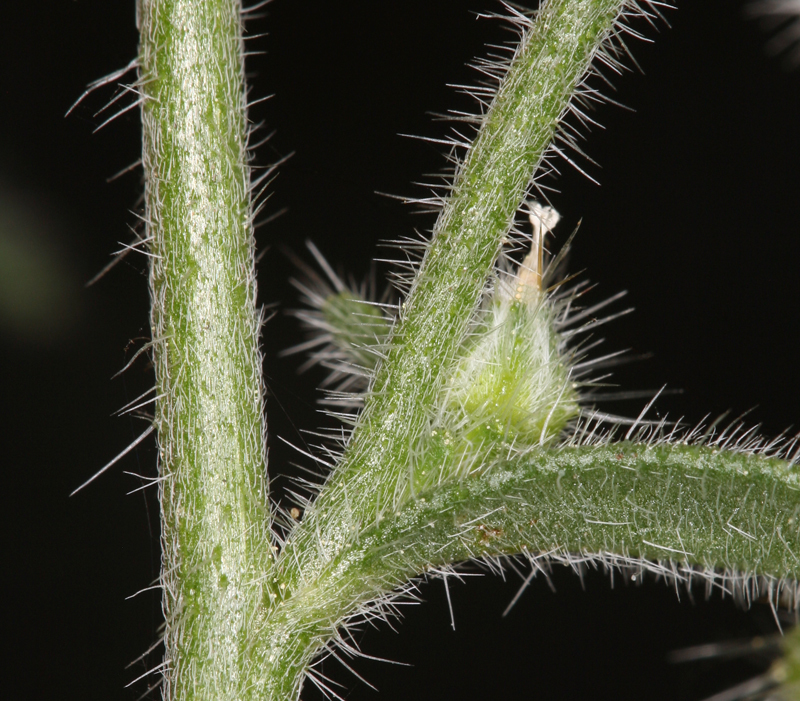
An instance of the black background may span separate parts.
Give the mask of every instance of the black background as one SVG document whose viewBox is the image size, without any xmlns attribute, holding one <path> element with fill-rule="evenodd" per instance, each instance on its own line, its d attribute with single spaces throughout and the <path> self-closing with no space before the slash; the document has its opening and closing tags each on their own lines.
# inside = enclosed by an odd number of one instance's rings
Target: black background
<svg viewBox="0 0 800 701">
<path fill-rule="evenodd" d="M 34 265 L 21 289 L 6 296 L 29 301 L 29 317 L 0 316 L 4 575 L 5 693 L 14 698 L 137 699 L 147 682 L 124 686 L 148 668 L 142 663 L 124 667 L 155 639 L 160 616 L 158 591 L 124 599 L 152 583 L 158 572 L 157 509 L 153 491 L 125 496 L 140 483 L 122 470 L 154 475 L 156 458 L 151 440 L 76 498 L 67 494 L 144 430 L 141 419 L 111 416 L 153 382 L 146 361 L 109 380 L 148 336 L 146 260 L 131 256 L 91 289 L 82 288 L 129 236 L 141 187 L 140 170 L 107 185 L 105 179 L 138 158 L 140 124 L 134 110 L 93 136 L 103 117 L 92 116 L 114 92 L 100 92 L 64 120 L 63 115 L 87 83 L 130 62 L 137 45 L 133 0 L 7 0 L 2 9 L 0 141 L 0 235 L 17 242 Z M 583 163 L 599 187 L 564 164 L 551 200 L 566 218 L 560 236 L 584 219 L 569 266 L 599 282 L 595 300 L 626 288 L 636 312 L 606 328 L 609 349 L 628 347 L 654 357 L 619 370 L 615 377 L 625 389 L 682 389 L 657 404 L 657 414 L 697 422 L 707 413 L 752 411 L 748 419 L 772 436 L 799 420 L 796 327 L 800 306 L 797 167 L 800 162 L 800 74 L 764 52 L 768 34 L 743 17 L 742 3 L 719 0 L 689 4 L 667 14 L 671 27 L 646 32 L 656 43 L 629 42 L 642 71 L 615 78 L 614 98 L 636 111 L 605 105 L 584 148 L 599 166 Z M 304 240 L 311 237 L 334 263 L 363 276 L 379 242 L 429 228 L 433 220 L 375 192 L 421 196 L 425 190 L 410 184 L 444 167 L 440 147 L 397 135 L 443 136 L 449 127 L 425 113 L 468 108 L 470 102 L 445 85 L 478 79 L 465 65 L 487 43 L 510 38 L 500 21 L 475 19 L 475 11 L 499 9 L 491 0 L 345 3 L 276 0 L 248 31 L 269 36 L 250 41 L 249 73 L 254 98 L 275 94 L 251 112 L 277 134 L 256 154 L 261 165 L 293 152 L 273 186 L 265 214 L 289 210 L 257 233 L 259 250 L 271 247 L 258 270 L 261 302 L 293 307 L 289 264 L 280 246 L 302 253 Z M 584 579 L 558 570 L 555 594 L 540 577 L 506 619 L 500 617 L 520 581 L 486 577 L 451 586 L 457 631 L 452 631 L 441 581 L 421 587 L 426 604 L 407 608 L 398 630 L 366 631 L 361 639 L 365 652 L 414 665 L 410 668 L 365 661 L 356 669 L 380 689 L 380 698 L 700 698 L 759 668 L 744 662 L 670 665 L 665 653 L 678 647 L 772 631 L 771 613 L 762 605 L 745 614 L 717 594 L 708 601 L 653 581 L 633 587 L 594 573 Z M 298 359 L 275 356 L 301 337 L 281 313 L 264 330 L 272 475 L 299 458 L 275 438 L 303 441 L 298 429 L 318 426 L 314 372 L 297 378 Z M 350 698 L 379 698 L 360 681 L 327 662 L 323 670 L 344 681 Z M 637 413 L 642 401 L 603 407 L 628 415 Z"/>
</svg>

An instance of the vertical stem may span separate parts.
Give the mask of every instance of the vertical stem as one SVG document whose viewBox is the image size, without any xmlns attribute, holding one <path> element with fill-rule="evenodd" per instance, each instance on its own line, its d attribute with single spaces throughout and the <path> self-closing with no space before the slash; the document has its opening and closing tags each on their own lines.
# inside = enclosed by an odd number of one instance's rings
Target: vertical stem
<svg viewBox="0 0 800 701">
<path fill-rule="evenodd" d="M 161 484 L 164 608 L 166 620 L 165 699 L 245 699 L 253 696 L 252 640 L 263 609 L 264 580 L 272 565 L 265 454 L 265 435 L 251 219 L 240 0 L 139 0 L 141 86 L 144 92 L 143 119 L 147 217 L 151 259 L 152 330 L 158 399 L 155 422 L 158 430 Z"/>
</svg>

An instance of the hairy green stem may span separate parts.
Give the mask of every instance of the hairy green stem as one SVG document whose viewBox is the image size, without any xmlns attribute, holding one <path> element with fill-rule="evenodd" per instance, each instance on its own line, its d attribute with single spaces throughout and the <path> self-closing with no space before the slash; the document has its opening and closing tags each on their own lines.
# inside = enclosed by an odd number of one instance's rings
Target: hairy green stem
<svg viewBox="0 0 800 701">
<path fill-rule="evenodd" d="M 265 436 L 253 256 L 249 170 L 247 162 L 240 0 L 141 0 L 138 8 L 141 34 L 140 57 L 148 235 L 150 239 L 153 355 L 156 369 L 156 406 L 161 484 L 164 610 L 166 620 L 165 695 L 167 699 L 252 699 L 252 641 L 262 608 L 263 584 L 272 567 L 265 459 Z"/>
<path fill-rule="evenodd" d="M 780 581 L 798 576 L 798 473 L 784 462 L 684 446 L 618 446 L 531 450 L 511 461 L 493 449 L 491 463 L 466 478 L 451 450 L 421 452 L 427 435 L 511 221 L 572 97 L 628 0 L 554 0 L 546 2 L 522 42 L 457 176 L 372 386 L 344 457 L 275 560 L 271 540 L 254 274 L 240 0 L 139 0 L 140 57 L 148 238 L 150 242 L 153 351 L 156 375 L 162 521 L 166 699 L 261 699 L 283 701 L 297 697 L 309 664 L 349 617 L 363 614 L 416 575 L 472 557 L 544 553 L 565 559 L 600 554 L 619 564 L 667 559 L 709 571 L 739 571 Z M 436 485 L 415 479 L 418 466 L 436 464 Z M 549 421 L 559 400 L 542 408 Z"/>
<path fill-rule="evenodd" d="M 379 368 L 346 454 L 286 547 L 281 563 L 290 593 L 310 583 L 362 528 L 371 526 L 381 515 L 393 512 L 413 494 L 415 449 L 436 411 L 436 403 L 445 382 L 513 218 L 575 92 L 626 3 L 622 0 L 556 0 L 544 4 L 531 27 L 525 33 L 478 134 L 458 172 L 434 231 L 434 235 L 393 332 L 387 358 Z"/>
<path fill-rule="evenodd" d="M 487 474 L 430 489 L 362 533 L 326 565 L 315 581 L 275 610 L 267 629 L 275 667 L 267 667 L 277 698 L 293 698 L 304 670 L 319 646 L 336 634 L 342 612 L 368 611 L 382 595 L 391 595 L 411 578 L 468 559 L 523 554 L 548 560 L 632 568 L 635 577 L 643 567 L 679 581 L 705 580 L 743 598 L 766 593 L 772 598 L 785 583 L 790 600 L 798 595 L 790 581 L 800 576 L 800 501 L 800 470 L 782 460 L 722 452 L 709 447 L 620 443 L 607 446 L 572 448 L 535 452 L 515 462 L 499 463 Z"/>
</svg>

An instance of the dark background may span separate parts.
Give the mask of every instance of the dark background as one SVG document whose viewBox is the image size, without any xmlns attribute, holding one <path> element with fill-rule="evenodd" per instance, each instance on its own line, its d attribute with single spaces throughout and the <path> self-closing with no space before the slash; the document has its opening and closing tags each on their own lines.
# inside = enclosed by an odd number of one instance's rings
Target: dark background
<svg viewBox="0 0 800 701">
<path fill-rule="evenodd" d="M 122 471 L 155 475 L 155 452 L 151 440 L 76 498 L 66 495 L 144 430 L 142 419 L 111 415 L 152 385 L 150 369 L 141 361 L 120 378 L 110 380 L 148 337 L 146 260 L 131 256 L 89 290 L 82 287 L 129 237 L 142 184 L 138 169 L 107 185 L 106 179 L 139 157 L 139 122 L 134 110 L 93 136 L 103 117 L 92 116 L 114 92 L 100 91 L 65 120 L 63 115 L 87 83 L 128 63 L 137 53 L 134 0 L 9 0 L 3 4 L 0 50 L 0 393 L 2 409 L 4 637 L 7 641 L 5 691 L 13 698 L 137 699 L 147 682 L 124 686 L 148 669 L 143 662 L 124 668 L 154 640 L 161 617 L 157 590 L 125 598 L 152 583 L 158 572 L 158 522 L 154 491 L 125 495 L 141 483 Z M 600 166 L 583 163 L 599 187 L 564 164 L 551 200 L 566 218 L 560 236 L 584 219 L 569 266 L 599 282 L 595 301 L 625 288 L 637 312 L 607 327 L 608 350 L 627 347 L 653 358 L 618 370 L 616 378 L 625 389 L 681 389 L 659 401 L 656 413 L 696 423 L 707 413 L 745 412 L 771 436 L 799 420 L 796 320 L 800 314 L 797 166 L 800 161 L 800 74 L 764 51 L 769 34 L 744 17 L 741 2 L 710 0 L 667 13 L 671 26 L 646 31 L 656 43 L 629 42 L 642 70 L 615 79 L 614 98 L 636 111 L 605 105 L 585 148 Z M 275 94 L 250 115 L 277 133 L 257 154 L 262 166 L 293 152 L 273 186 L 265 213 L 288 212 L 257 232 L 259 250 L 271 247 L 259 268 L 260 300 L 291 308 L 297 298 L 286 282 L 292 270 L 280 246 L 302 253 L 304 239 L 311 237 L 334 263 L 363 276 L 371 258 L 387 256 L 375 243 L 429 228 L 433 220 L 375 192 L 422 196 L 425 191 L 411 183 L 443 168 L 442 148 L 397 135 L 443 136 L 449 127 L 426 114 L 471 106 L 445 84 L 473 82 L 478 76 L 464 65 L 488 43 L 510 38 L 501 21 L 475 19 L 475 11 L 499 9 L 492 0 L 354 3 L 275 0 L 264 17 L 250 23 L 251 50 L 264 52 L 247 60 L 254 98 Z M 397 634 L 386 627 L 363 634 L 364 652 L 414 665 L 410 668 L 365 661 L 356 669 L 380 689 L 380 697 L 329 662 L 323 670 L 343 680 L 354 698 L 701 698 L 758 669 L 757 662 L 668 664 L 665 653 L 674 648 L 774 631 L 770 611 L 760 604 L 746 614 L 716 594 L 709 599 L 650 580 L 642 586 L 611 585 L 602 573 L 579 578 L 557 570 L 555 594 L 540 577 L 509 616 L 500 616 L 520 584 L 516 575 L 451 584 L 457 632 L 451 631 L 442 582 L 422 586 L 425 605 L 407 608 Z M 297 358 L 276 358 L 277 352 L 300 339 L 293 323 L 281 314 L 266 327 L 264 342 L 269 399 L 271 474 L 299 458 L 275 438 L 302 441 L 299 430 L 318 426 L 314 372 L 297 378 Z M 635 416 L 643 401 L 603 406 L 608 410 Z"/>
</svg>

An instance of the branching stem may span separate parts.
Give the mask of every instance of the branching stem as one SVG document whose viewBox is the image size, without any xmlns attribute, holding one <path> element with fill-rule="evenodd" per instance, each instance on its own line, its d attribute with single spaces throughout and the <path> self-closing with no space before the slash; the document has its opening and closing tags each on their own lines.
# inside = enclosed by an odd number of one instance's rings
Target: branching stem
<svg viewBox="0 0 800 701">
<path fill-rule="evenodd" d="M 315 579 L 321 570 L 360 531 L 413 496 L 414 451 L 436 410 L 435 406 L 493 266 L 515 214 L 568 106 L 594 57 L 608 37 L 626 2 L 622 0 L 556 0 L 543 4 L 534 22 L 527 28 L 477 136 L 455 178 L 453 189 L 435 226 L 434 235 L 394 329 L 387 359 L 379 368 L 345 456 L 286 548 L 282 563 L 290 592 Z M 319 547 L 320 532 L 326 545 Z"/>
<path fill-rule="evenodd" d="M 501 247 L 533 177 L 595 55 L 608 39 L 629 0 L 553 0 L 543 3 L 534 22 L 520 17 L 521 41 L 456 177 L 372 385 L 344 456 L 275 558 L 266 476 L 265 437 L 253 251 L 240 0 L 139 0 L 140 56 L 148 237 L 151 243 L 152 335 L 158 399 L 156 407 L 161 483 L 164 609 L 166 620 L 165 699 L 294 701 L 312 660 L 350 617 L 368 614 L 416 575 L 469 558 L 545 552 L 562 559 L 599 556 L 614 564 L 666 560 L 712 571 L 738 570 L 776 582 L 798 577 L 798 474 L 786 462 L 683 445 L 583 446 L 553 450 L 543 441 L 526 452 L 487 450 L 492 460 L 478 470 L 457 472 L 447 450 L 420 455 Z M 435 481 L 418 480 L 415 471 L 438 462 Z M 547 428 L 564 391 L 542 409 Z"/>
</svg>

